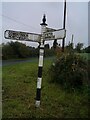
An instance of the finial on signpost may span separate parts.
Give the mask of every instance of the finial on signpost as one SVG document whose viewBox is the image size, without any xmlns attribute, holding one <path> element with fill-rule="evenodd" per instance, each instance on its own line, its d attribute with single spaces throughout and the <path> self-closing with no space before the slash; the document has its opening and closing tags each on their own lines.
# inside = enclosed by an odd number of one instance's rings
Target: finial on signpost
<svg viewBox="0 0 90 120">
<path fill-rule="evenodd" d="M 45 24 L 46 20 L 46 15 L 44 13 L 42 21 L 43 22 L 39 25 L 46 25 L 47 26 L 46 22 Z"/>
</svg>

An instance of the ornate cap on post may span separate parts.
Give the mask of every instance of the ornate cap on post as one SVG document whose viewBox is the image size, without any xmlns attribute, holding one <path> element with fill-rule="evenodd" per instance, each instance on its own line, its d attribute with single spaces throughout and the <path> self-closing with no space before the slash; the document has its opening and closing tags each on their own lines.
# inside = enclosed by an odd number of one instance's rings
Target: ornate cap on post
<svg viewBox="0 0 90 120">
<path fill-rule="evenodd" d="M 44 13 L 42 21 L 44 23 L 39 24 L 42 25 L 46 25 L 47 26 L 46 22 L 45 24 L 46 20 L 46 17 Z"/>
</svg>

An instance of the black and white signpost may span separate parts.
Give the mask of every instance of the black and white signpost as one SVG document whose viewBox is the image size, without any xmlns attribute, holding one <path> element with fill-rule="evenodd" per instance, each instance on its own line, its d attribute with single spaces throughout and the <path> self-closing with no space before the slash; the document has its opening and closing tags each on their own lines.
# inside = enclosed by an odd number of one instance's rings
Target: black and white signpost
<svg viewBox="0 0 90 120">
<path fill-rule="evenodd" d="M 41 90 L 42 76 L 43 61 L 44 53 L 44 42 L 50 40 L 60 39 L 64 39 L 66 36 L 66 31 L 65 29 L 61 29 L 55 30 L 57 29 L 47 28 L 46 25 L 47 27 L 46 20 L 45 14 L 44 14 L 41 25 L 41 34 L 31 33 L 23 32 L 19 31 L 7 30 L 4 32 L 4 37 L 7 39 L 16 40 L 23 41 L 27 41 L 38 42 L 40 45 L 39 57 L 38 72 L 37 84 L 36 99 L 35 106 L 38 107 L 40 106 Z"/>
<path fill-rule="evenodd" d="M 43 17 L 43 21 L 42 19 L 43 23 L 39 24 L 41 25 L 41 40 L 40 45 L 39 58 L 38 72 L 37 85 L 36 99 L 36 107 L 39 107 L 40 105 L 41 89 L 42 75 L 43 62 L 44 50 L 44 46 L 45 36 L 46 28 L 47 24 L 45 23 L 46 21 L 45 14 Z"/>
</svg>

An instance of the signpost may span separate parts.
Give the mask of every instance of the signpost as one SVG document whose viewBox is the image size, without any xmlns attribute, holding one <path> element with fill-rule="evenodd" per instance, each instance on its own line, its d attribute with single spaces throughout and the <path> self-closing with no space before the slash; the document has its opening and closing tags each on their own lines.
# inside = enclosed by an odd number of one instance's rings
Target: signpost
<svg viewBox="0 0 90 120">
<path fill-rule="evenodd" d="M 40 106 L 41 90 L 42 76 L 43 61 L 44 51 L 44 41 L 59 39 L 64 39 L 66 36 L 66 30 L 64 29 L 57 29 L 59 30 L 54 29 L 45 27 L 48 25 L 44 22 L 46 22 L 46 19 L 44 14 L 42 21 L 41 25 L 40 23 L 41 27 L 41 34 L 30 33 L 18 31 L 8 30 L 7 29 L 4 33 L 4 37 L 7 39 L 15 40 L 24 41 L 29 41 L 41 43 L 40 44 L 39 58 L 38 71 L 37 85 L 36 100 L 35 106 L 38 107 Z"/>
</svg>

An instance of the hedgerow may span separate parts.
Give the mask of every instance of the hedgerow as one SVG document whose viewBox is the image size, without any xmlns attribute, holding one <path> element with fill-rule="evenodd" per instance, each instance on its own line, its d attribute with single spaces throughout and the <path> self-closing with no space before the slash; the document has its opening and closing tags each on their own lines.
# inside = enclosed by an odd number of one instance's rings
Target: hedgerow
<svg viewBox="0 0 90 120">
<path fill-rule="evenodd" d="M 73 89 L 80 88 L 84 85 L 87 84 L 88 75 L 87 74 L 87 62 L 84 58 L 77 54 L 72 52 L 68 52 L 70 53 L 64 53 L 58 58 L 57 59 L 51 67 L 50 70 L 51 81 L 59 84 L 63 87 L 66 88 Z"/>
</svg>

